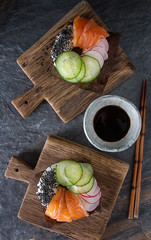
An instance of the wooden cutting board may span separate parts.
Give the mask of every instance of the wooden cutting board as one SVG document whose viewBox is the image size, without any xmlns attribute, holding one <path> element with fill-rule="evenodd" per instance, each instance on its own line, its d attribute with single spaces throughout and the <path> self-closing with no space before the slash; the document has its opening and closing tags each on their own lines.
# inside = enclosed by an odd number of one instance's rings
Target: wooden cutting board
<svg viewBox="0 0 151 240">
<path fill-rule="evenodd" d="M 62 234 L 72 239 L 80 240 L 84 240 L 88 239 L 95 240 L 101 239 L 107 223 L 111 214 L 113 208 L 119 192 L 129 167 L 128 164 L 99 152 L 57 136 L 49 136 L 44 146 L 36 166 L 35 169 L 32 169 L 17 157 L 12 157 L 5 173 L 5 176 L 11 178 L 27 182 L 29 184 L 24 198 L 18 214 L 19 218 L 37 226 Z M 79 161 L 87 162 L 91 163 L 94 169 L 94 175 L 98 183 L 101 188 L 102 193 L 101 204 L 101 211 L 84 218 L 78 220 L 71 223 L 58 223 L 54 220 L 48 221 L 45 217 L 43 208 L 36 194 L 37 190 L 37 184 L 41 175 L 46 168 L 51 165 L 58 162 L 64 159 L 69 159 Z"/>
<path fill-rule="evenodd" d="M 20 66 L 25 73 L 34 84 L 34 88 L 11 101 L 18 111 L 23 117 L 27 117 L 44 99 L 49 103 L 62 120 L 66 123 L 71 120 L 85 110 L 91 102 L 95 99 L 101 95 L 88 91 L 80 89 L 76 84 L 72 84 L 64 81 L 59 75 L 56 70 L 53 64 L 52 60 L 50 56 L 50 52 L 54 41 L 57 34 L 63 29 L 79 15 L 88 18 L 93 18 L 98 24 L 102 26 L 108 30 L 108 29 L 96 13 L 86 1 L 83 1 L 78 4 L 69 12 L 56 24 L 38 41 L 29 49 L 19 57 L 17 61 Z M 102 94 L 105 94 L 111 90 L 120 83 L 132 75 L 134 71 L 134 67 L 130 62 L 127 56 L 121 47 L 119 45 L 118 51 L 118 55 L 116 59 L 115 68 L 110 76 Z"/>
</svg>

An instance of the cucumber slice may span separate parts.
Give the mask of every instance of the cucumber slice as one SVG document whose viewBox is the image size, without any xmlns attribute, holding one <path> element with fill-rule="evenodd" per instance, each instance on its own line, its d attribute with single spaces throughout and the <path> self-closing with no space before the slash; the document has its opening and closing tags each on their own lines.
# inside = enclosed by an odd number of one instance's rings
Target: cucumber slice
<svg viewBox="0 0 151 240">
<path fill-rule="evenodd" d="M 88 168 L 93 176 L 94 172 L 92 165 L 88 163 L 79 163 L 81 164 Z"/>
<path fill-rule="evenodd" d="M 72 184 L 76 184 L 81 178 L 83 174 L 83 170 L 81 164 L 75 161 L 71 161 L 66 165 L 65 170 L 65 174 L 68 179 Z"/>
<path fill-rule="evenodd" d="M 69 80 L 70 79 L 66 80 L 68 79 L 65 80 L 71 83 L 76 83 L 80 81 L 84 78 L 86 71 L 85 63 L 82 61 L 81 71 L 80 72 L 77 77 Z"/>
<path fill-rule="evenodd" d="M 90 191 L 92 189 L 94 182 L 94 178 L 92 177 L 89 183 L 85 185 L 80 187 L 81 186 L 72 185 L 74 186 L 69 186 L 68 189 L 72 192 L 78 194 L 86 193 Z"/>
<path fill-rule="evenodd" d="M 66 165 L 70 163 L 70 160 L 65 160 L 61 161 L 57 164 L 56 169 L 56 176 L 57 180 L 61 185 L 65 186 L 69 186 L 73 185 L 66 176 L 65 173 L 65 169 Z"/>
<path fill-rule="evenodd" d="M 73 51 L 66 51 L 60 54 L 59 54 L 56 60 L 56 68 L 59 73 L 64 80 L 69 80 L 74 78 L 77 77 L 81 70 L 82 65 L 82 61 L 80 56 L 76 53 Z"/>
<path fill-rule="evenodd" d="M 93 176 L 93 172 L 89 170 L 89 169 L 84 163 L 80 163 L 82 167 L 83 171 L 82 177 L 81 178 L 76 184 L 76 186 L 83 186 L 89 183 L 91 179 Z"/>
<path fill-rule="evenodd" d="M 97 59 L 94 58 L 86 55 L 85 55 L 81 57 L 83 58 L 82 59 L 84 62 L 86 67 L 86 71 L 85 76 L 80 82 L 84 83 L 89 82 L 93 80 L 100 74 L 100 70 L 101 70 L 100 64 Z"/>
<path fill-rule="evenodd" d="M 78 162 L 70 160 L 63 160 L 59 162 L 56 167 L 56 176 L 57 180 L 61 185 L 66 186 L 71 186 L 78 181 L 79 181 L 82 176 L 82 168 L 80 164 Z"/>
</svg>

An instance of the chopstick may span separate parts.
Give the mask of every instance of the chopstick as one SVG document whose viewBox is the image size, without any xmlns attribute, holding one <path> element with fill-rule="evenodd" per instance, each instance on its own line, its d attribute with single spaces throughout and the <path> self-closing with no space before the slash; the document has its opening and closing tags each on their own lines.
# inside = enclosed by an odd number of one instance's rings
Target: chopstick
<svg viewBox="0 0 151 240">
<path fill-rule="evenodd" d="M 135 157 L 134 160 L 133 175 L 131 187 L 130 201 L 129 210 L 128 219 L 133 219 L 134 215 L 134 205 L 136 189 L 136 183 L 137 177 L 138 165 L 139 153 L 140 143 L 140 139 L 141 135 L 139 135 L 139 136 L 136 143 Z M 142 120 L 143 114 L 143 109 L 144 95 L 145 85 L 145 81 L 143 81 L 142 93 L 141 100 L 140 112 L 141 118 Z"/>
<path fill-rule="evenodd" d="M 138 218 L 139 210 L 139 200 L 140 196 L 141 180 L 142 165 L 143 157 L 143 147 L 144 143 L 145 125 L 146 107 L 146 103 L 147 97 L 146 99 L 147 85 L 147 81 L 145 80 L 144 79 L 143 83 L 141 100 L 140 113 L 142 121 L 142 127 L 141 132 L 136 143 L 136 147 L 135 154 L 134 162 L 133 175 L 131 187 L 130 202 L 129 208 L 128 219 Z M 134 212 L 134 208 L 135 210 L 135 215 Z"/>
<path fill-rule="evenodd" d="M 138 168 L 138 173 L 136 187 L 135 205 L 134 214 L 134 218 L 138 218 L 139 216 L 139 205 L 140 199 L 141 183 L 142 166 L 143 160 L 143 155 L 144 143 L 145 127 L 146 112 L 147 96 L 147 80 L 145 80 L 145 84 L 144 97 L 143 114 L 142 123 L 141 135 L 140 142 L 139 159 Z"/>
</svg>

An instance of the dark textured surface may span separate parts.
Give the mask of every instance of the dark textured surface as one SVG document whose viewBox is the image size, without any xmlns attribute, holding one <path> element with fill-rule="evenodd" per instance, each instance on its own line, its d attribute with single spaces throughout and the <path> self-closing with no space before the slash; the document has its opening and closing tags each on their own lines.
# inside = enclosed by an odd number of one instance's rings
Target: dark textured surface
<svg viewBox="0 0 151 240">
<path fill-rule="evenodd" d="M 12 0 L 8 8 L 0 13 L 0 151 L 1 155 L 0 162 L 0 240 L 16 240 L 69 239 L 60 235 L 33 226 L 18 219 L 17 214 L 26 190 L 27 184 L 13 180 L 4 178 L 4 174 L 11 155 L 17 155 L 34 167 L 41 150 L 48 135 L 55 134 L 93 148 L 86 138 L 84 134 L 82 125 L 84 112 L 67 124 L 64 124 L 49 105 L 48 103 L 44 102 L 27 118 L 23 119 L 11 104 L 11 100 L 28 90 L 32 88 L 32 84 L 16 63 L 16 59 L 34 43 L 71 9 L 71 8 L 80 1 L 74 0 L 70 1 L 26 0 Z M 107 0 L 88 1 L 112 32 L 122 32 L 121 39 L 121 45 L 136 68 L 135 74 L 125 82 L 110 93 L 125 97 L 130 100 L 139 108 L 142 80 L 148 78 L 148 90 L 145 143 L 144 152 L 144 159 L 142 175 L 142 189 L 140 209 L 140 216 L 138 220 L 127 221 L 129 193 L 132 171 L 135 146 L 123 152 L 116 154 L 111 154 L 130 164 L 130 169 L 127 176 L 110 219 L 104 238 L 112 240 L 125 239 L 151 239 L 151 149 L 150 145 L 151 139 L 151 100 L 150 96 L 151 90 L 151 69 L 150 65 L 151 61 L 151 4 L 150 0 L 146 1 L 136 0 Z"/>
</svg>

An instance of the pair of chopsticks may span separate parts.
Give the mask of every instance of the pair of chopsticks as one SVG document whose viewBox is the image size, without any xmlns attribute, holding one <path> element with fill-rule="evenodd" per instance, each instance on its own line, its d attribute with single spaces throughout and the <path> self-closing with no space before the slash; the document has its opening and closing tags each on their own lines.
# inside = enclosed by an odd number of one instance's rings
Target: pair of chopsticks
<svg viewBox="0 0 151 240">
<path fill-rule="evenodd" d="M 141 182 L 142 167 L 143 159 L 143 152 L 144 144 L 145 126 L 146 111 L 147 93 L 147 80 L 144 80 L 143 82 L 142 93 L 141 102 L 140 113 L 142 121 L 142 126 L 140 134 L 137 140 L 136 145 L 135 155 L 134 162 L 133 175 L 131 187 L 130 202 L 129 208 L 128 219 L 138 218 L 139 216 L 139 204 L 140 200 Z"/>
</svg>

